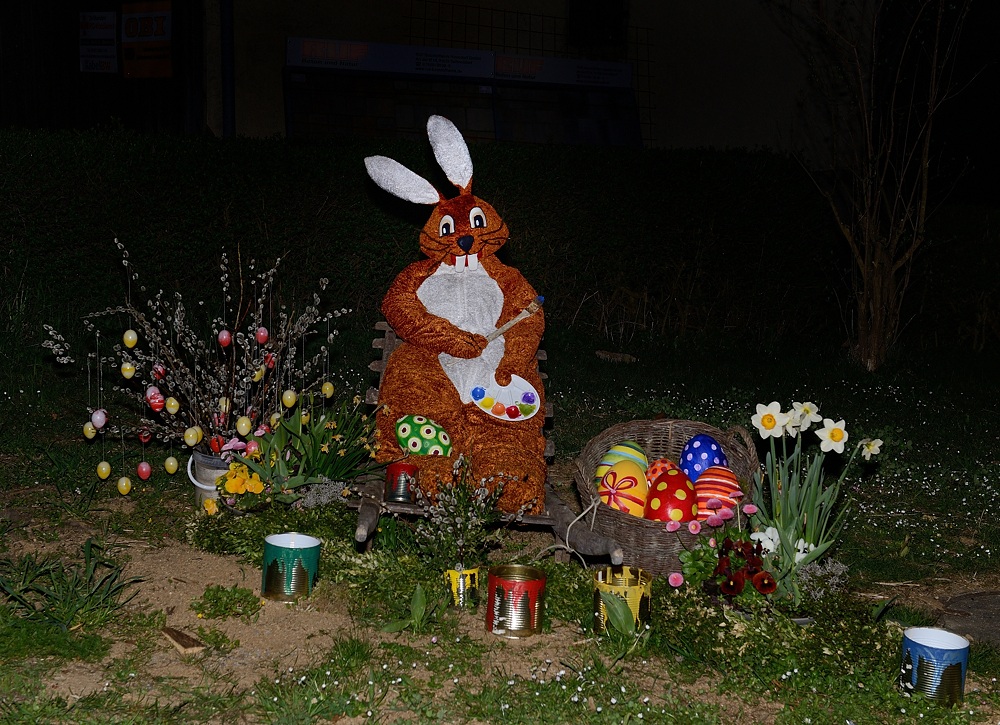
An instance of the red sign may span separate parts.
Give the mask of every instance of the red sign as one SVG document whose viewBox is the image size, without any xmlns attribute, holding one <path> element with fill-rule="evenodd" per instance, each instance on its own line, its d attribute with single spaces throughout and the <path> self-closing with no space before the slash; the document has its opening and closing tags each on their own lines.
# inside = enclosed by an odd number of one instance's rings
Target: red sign
<svg viewBox="0 0 1000 725">
<path fill-rule="evenodd" d="M 125 76 L 129 78 L 171 77 L 172 73 L 171 34 L 171 4 L 169 0 L 155 0 L 157 1 L 124 3 L 122 7 L 122 48 L 124 71 Z"/>
</svg>

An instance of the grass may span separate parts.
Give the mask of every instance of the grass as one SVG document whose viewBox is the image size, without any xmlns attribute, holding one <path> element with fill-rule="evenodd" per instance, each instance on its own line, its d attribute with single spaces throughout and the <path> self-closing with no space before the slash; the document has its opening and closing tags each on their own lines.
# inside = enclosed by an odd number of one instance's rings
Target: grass
<svg viewBox="0 0 1000 725">
<path fill-rule="evenodd" d="M 832 600 L 813 626 L 803 628 L 767 612 L 736 619 L 655 581 L 650 635 L 622 659 L 622 641 L 590 637 L 591 575 L 576 564 L 541 559 L 548 578 L 544 639 L 554 626 L 579 628 L 581 644 L 554 661 L 537 660 L 528 675 L 486 670 L 483 647 L 461 639 L 455 611 L 444 609 L 387 641 L 375 635 L 384 625 L 409 615 L 414 591 L 441 592 L 440 576 L 414 556 L 412 533 L 402 521 L 386 518 L 370 553 L 353 547 L 354 513 L 335 505 L 302 511 L 279 507 L 241 518 L 192 518 L 188 491 L 160 468 L 169 451 L 128 441 L 85 441 L 79 432 L 97 380 L 86 368 L 59 370 L 42 354 L 42 323 L 73 331 L 80 313 L 113 304 L 126 292 L 108 229 L 123 235 L 147 278 L 169 289 L 210 285 L 216 250 L 224 244 L 262 257 L 288 253 L 286 268 L 308 270 L 301 286 L 324 274 L 339 283 L 336 304 L 351 308 L 335 352 L 339 388 L 364 392 L 379 294 L 404 262 L 416 258 L 415 227 L 423 222 L 413 210 L 368 196 L 363 181 L 345 170 L 371 149 L 302 149 L 238 142 L 229 147 L 118 135 L 110 140 L 76 135 L 33 136 L 3 131 L 0 149 L 24 151 L 2 157 L 2 172 L 22 183 L 3 186 L 0 216 L 14 243 L 0 270 L 0 346 L 14 357 L 0 372 L 2 578 L 21 598 L 8 594 L 0 613 L 0 718 L 5 722 L 309 722 L 346 716 L 387 723 L 408 712 L 418 721 L 727 723 L 735 712 L 760 710 L 780 723 L 977 722 L 984 708 L 1000 712 L 1000 648 L 976 642 L 969 668 L 983 687 L 955 711 L 899 695 L 894 682 L 901 628 L 934 622 L 924 610 L 892 605 L 876 621 L 871 600 L 853 596 Z M 502 194 L 509 223 L 532 243 L 511 246 L 508 255 L 546 296 L 548 371 L 558 458 L 565 463 L 601 430 L 621 420 L 664 416 L 748 427 L 755 402 L 813 400 L 831 417 L 846 419 L 852 436 L 884 439 L 881 461 L 847 478 L 852 510 L 835 556 L 849 566 L 853 591 L 881 591 L 879 583 L 992 574 L 1000 556 L 1000 526 L 992 515 L 1000 482 L 995 339 L 969 346 L 953 269 L 983 250 L 959 243 L 956 260 L 944 265 L 935 246 L 916 299 L 948 299 L 907 330 L 895 357 L 874 375 L 851 366 L 841 345 L 837 253 L 825 244 L 824 218 L 784 181 L 785 164 L 750 154 L 753 173 L 737 169 L 744 156 L 681 154 L 669 158 L 670 179 L 661 178 L 653 163 L 633 158 L 638 175 L 609 171 L 601 181 L 618 188 L 642 187 L 612 219 L 592 199 L 606 196 L 560 178 L 586 179 L 587 162 L 575 156 L 534 161 L 535 149 L 483 150 L 485 170 L 546 162 L 513 189 L 484 174 L 481 191 Z M 268 671 L 248 690 L 231 690 L 206 658 L 190 660 L 206 684 L 167 683 L 146 673 L 165 614 L 131 612 L 112 630 L 105 616 L 136 588 L 96 551 L 64 553 L 68 568 L 10 553 L 24 529 L 54 545 L 67 525 L 87 525 L 106 537 L 193 541 L 206 551 L 231 554 L 259 567 L 264 532 L 298 530 L 324 539 L 319 578 L 341 591 L 359 630 L 340 637 L 324 656 L 290 671 Z M 107 688 L 72 702 L 45 693 L 42 681 L 73 661 L 91 663 L 107 671 Z M 634 242 L 647 257 L 662 240 L 664 256 L 637 270 L 627 254 L 600 266 L 591 239 L 626 249 L 622 218 L 661 236 Z M 207 590 L 200 601 L 207 611 L 242 615 L 250 601 L 238 588 Z M 134 487 L 126 515 L 112 483 L 145 456 L 157 473 Z M 216 656 L 239 646 L 211 620 L 198 634 Z M 162 209 L 155 224 L 131 211 L 135 188 L 146 189 L 146 206 Z M 747 194 L 765 168 L 776 175 L 765 200 Z M 629 352 L 637 362 L 617 364 L 598 359 L 595 350 Z M 24 583 L 44 574 L 49 595 L 22 594 Z M 395 155 L 420 169 L 422 151 L 403 144 Z M 968 268 L 987 279 L 997 263 L 992 253 Z M 789 295 L 773 310 L 761 293 L 779 286 Z M 241 155 L 258 158 L 271 183 L 247 183 L 259 176 Z M 97 480 L 93 467 L 102 458 L 113 465 L 109 481 Z M 977 326 L 988 330 L 996 312 L 979 305 Z M 108 658 L 115 639 L 133 644 L 129 654 Z M 41 201 L 60 198 L 71 205 L 57 216 Z M 773 214 L 773 194 L 785 194 L 787 214 Z M 967 238 L 982 234 L 966 213 Z M 51 596 L 58 606 L 38 608 L 38 596 Z M 802 279 L 801 269 L 823 269 L 821 277 Z M 737 211 L 726 210 L 731 198 L 747 199 Z M 77 350 L 91 342 L 76 333 Z"/>
</svg>

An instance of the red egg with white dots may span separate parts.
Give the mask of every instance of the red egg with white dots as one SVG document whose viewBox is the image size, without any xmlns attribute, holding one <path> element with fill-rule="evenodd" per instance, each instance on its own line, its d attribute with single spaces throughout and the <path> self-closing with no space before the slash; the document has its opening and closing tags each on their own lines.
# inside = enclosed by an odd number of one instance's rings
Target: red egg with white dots
<svg viewBox="0 0 1000 725">
<path fill-rule="evenodd" d="M 695 486 L 684 472 L 676 467 L 665 471 L 650 485 L 644 511 L 644 519 L 668 522 L 670 521 L 685 522 L 694 520 L 698 513 L 698 502 Z"/>
</svg>

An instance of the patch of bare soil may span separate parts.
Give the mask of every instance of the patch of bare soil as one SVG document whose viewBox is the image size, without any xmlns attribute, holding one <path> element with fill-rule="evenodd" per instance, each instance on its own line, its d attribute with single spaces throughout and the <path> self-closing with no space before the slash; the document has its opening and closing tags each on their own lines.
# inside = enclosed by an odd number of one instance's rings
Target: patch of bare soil
<svg viewBox="0 0 1000 725">
<path fill-rule="evenodd" d="M 138 595 L 128 605 L 129 610 L 145 613 L 165 612 L 167 626 L 197 637 L 199 627 L 216 630 L 238 645 L 227 652 L 209 648 L 203 656 L 182 655 L 164 635 L 154 642 L 135 643 L 122 636 L 102 663 L 70 662 L 47 676 L 49 692 L 72 701 L 108 687 L 110 672 L 135 674 L 135 696 L 154 693 L 164 705 L 170 700 L 162 683 L 176 683 L 178 691 L 221 683 L 248 692 L 263 675 L 316 666 L 337 638 L 354 635 L 376 643 L 401 638 L 410 645 L 432 647 L 430 636 L 382 634 L 378 622 L 354 622 L 336 586 L 322 581 L 311 597 L 293 606 L 267 601 L 256 620 L 201 620 L 190 607 L 210 585 L 239 586 L 261 593 L 261 571 L 232 557 L 211 555 L 176 540 L 156 546 L 140 540 L 118 540 L 112 543 L 128 561 L 124 575 L 142 578 Z M 557 623 L 551 633 L 522 640 L 503 640 L 485 631 L 482 612 L 459 614 L 459 637 L 485 645 L 484 671 L 501 676 L 530 676 L 546 663 L 575 662 L 587 636 L 574 626 Z M 898 595 L 899 601 L 932 613 L 944 612 L 951 597 L 974 591 L 1000 590 L 1000 575 L 991 572 L 964 579 L 942 577 L 916 582 L 886 583 L 865 594 L 874 601 Z M 652 693 L 671 693 L 684 700 L 708 701 L 724 708 L 723 721 L 736 725 L 773 722 L 782 705 L 763 701 L 749 705 L 734 698 L 720 698 L 711 677 L 692 683 L 675 683 L 651 672 L 642 686 Z M 30 512 L 4 509 L 5 518 L 17 520 L 15 529 L 8 533 L 8 556 L 16 557 L 25 552 L 75 554 L 87 537 L 100 533 L 80 522 L 67 519 L 56 536 L 41 525 L 33 526 Z M 572 492 L 572 468 L 565 464 L 556 470 L 557 489 L 569 506 L 579 509 Z M 519 533 L 516 541 L 527 551 L 538 552 L 552 544 L 552 536 L 545 532 Z M 971 675 L 966 690 L 968 703 L 980 707 L 974 692 L 995 689 Z"/>
</svg>

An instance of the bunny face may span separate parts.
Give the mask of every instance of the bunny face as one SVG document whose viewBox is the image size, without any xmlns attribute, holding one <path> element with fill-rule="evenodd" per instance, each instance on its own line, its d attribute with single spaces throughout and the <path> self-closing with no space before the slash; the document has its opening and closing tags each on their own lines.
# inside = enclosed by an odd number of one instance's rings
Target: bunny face
<svg viewBox="0 0 1000 725">
<path fill-rule="evenodd" d="M 509 234 L 507 225 L 491 205 L 470 193 L 462 193 L 457 197 L 439 202 L 422 231 L 420 237 L 420 250 L 430 258 L 448 265 L 462 264 L 461 258 L 467 256 L 474 260 L 480 260 L 495 253 L 508 239 Z"/>
</svg>

